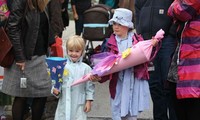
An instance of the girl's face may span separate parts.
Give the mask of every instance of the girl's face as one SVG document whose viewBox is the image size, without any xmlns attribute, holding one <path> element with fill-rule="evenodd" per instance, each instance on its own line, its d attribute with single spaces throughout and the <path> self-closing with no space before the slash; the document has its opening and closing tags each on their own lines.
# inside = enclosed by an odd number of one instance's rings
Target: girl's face
<svg viewBox="0 0 200 120">
<path fill-rule="evenodd" d="M 68 49 L 67 52 L 70 58 L 73 62 L 77 62 L 76 61 L 80 59 L 78 58 L 80 58 L 82 54 L 82 50 L 70 49 Z"/>
<path fill-rule="evenodd" d="M 126 37 L 128 32 L 129 28 L 125 26 L 122 26 L 122 25 L 115 22 L 113 22 L 113 30 L 115 34 L 122 38 Z"/>
</svg>

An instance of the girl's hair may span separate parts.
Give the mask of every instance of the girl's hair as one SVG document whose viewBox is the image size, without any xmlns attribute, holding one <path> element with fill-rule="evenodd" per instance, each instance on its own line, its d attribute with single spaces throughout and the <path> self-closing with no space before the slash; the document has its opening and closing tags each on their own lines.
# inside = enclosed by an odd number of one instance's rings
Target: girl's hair
<svg viewBox="0 0 200 120">
<path fill-rule="evenodd" d="M 83 38 L 77 35 L 73 35 L 75 36 L 71 36 L 67 41 L 66 44 L 66 48 L 69 49 L 81 50 L 84 51 L 85 47 L 85 42 Z"/>
<path fill-rule="evenodd" d="M 45 8 L 47 5 L 49 1 L 50 0 L 28 0 L 28 5 L 30 9 L 37 9 L 42 12 L 46 9 Z"/>
</svg>

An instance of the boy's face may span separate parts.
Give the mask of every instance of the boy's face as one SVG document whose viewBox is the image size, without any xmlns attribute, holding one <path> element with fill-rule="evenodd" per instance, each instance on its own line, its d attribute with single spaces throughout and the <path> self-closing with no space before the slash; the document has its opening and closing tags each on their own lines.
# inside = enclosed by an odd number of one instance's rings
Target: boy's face
<svg viewBox="0 0 200 120">
<path fill-rule="evenodd" d="M 127 35 L 129 28 L 125 26 L 122 26 L 122 25 L 115 22 L 113 22 L 113 29 L 114 33 L 120 37 L 123 37 Z"/>
<path fill-rule="evenodd" d="M 67 52 L 70 58 L 73 62 L 77 62 L 76 61 L 80 59 L 78 58 L 80 58 L 82 54 L 82 50 L 70 49 L 68 49 Z"/>
</svg>

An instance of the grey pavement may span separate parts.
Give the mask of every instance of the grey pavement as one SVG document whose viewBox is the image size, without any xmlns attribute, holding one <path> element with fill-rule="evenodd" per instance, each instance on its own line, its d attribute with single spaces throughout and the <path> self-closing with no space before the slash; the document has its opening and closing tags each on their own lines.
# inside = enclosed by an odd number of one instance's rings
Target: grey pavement
<svg viewBox="0 0 200 120">
<path fill-rule="evenodd" d="M 111 120 L 110 104 L 109 93 L 109 89 L 108 91 L 109 86 L 107 81 L 106 83 L 101 84 L 99 83 L 95 83 L 96 87 L 95 88 L 95 100 L 94 100 L 91 112 L 88 114 L 89 120 Z M 139 114 L 138 119 L 139 120 L 153 120 L 152 109 L 152 102 L 150 98 L 149 98 L 151 102 L 150 107 L 149 109 Z M 64 41 L 67 40 L 68 37 L 75 34 L 75 32 L 74 21 L 70 21 L 69 28 L 68 26 L 66 30 L 64 30 L 63 35 L 62 37 Z M 97 41 L 93 42 L 94 46 L 95 46 L 102 43 L 100 42 L 95 42 Z M 64 43 L 65 45 L 65 42 Z"/>
</svg>

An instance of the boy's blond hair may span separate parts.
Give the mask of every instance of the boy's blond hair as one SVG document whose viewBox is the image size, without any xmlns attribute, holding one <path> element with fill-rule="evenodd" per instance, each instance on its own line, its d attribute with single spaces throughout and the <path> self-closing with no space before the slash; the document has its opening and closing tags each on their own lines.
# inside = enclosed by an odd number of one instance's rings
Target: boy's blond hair
<svg viewBox="0 0 200 120">
<path fill-rule="evenodd" d="M 67 50 L 70 49 L 80 50 L 84 51 L 85 47 L 85 42 L 83 38 L 77 35 L 73 35 L 75 36 L 72 36 L 67 40 L 66 45 Z"/>
</svg>

